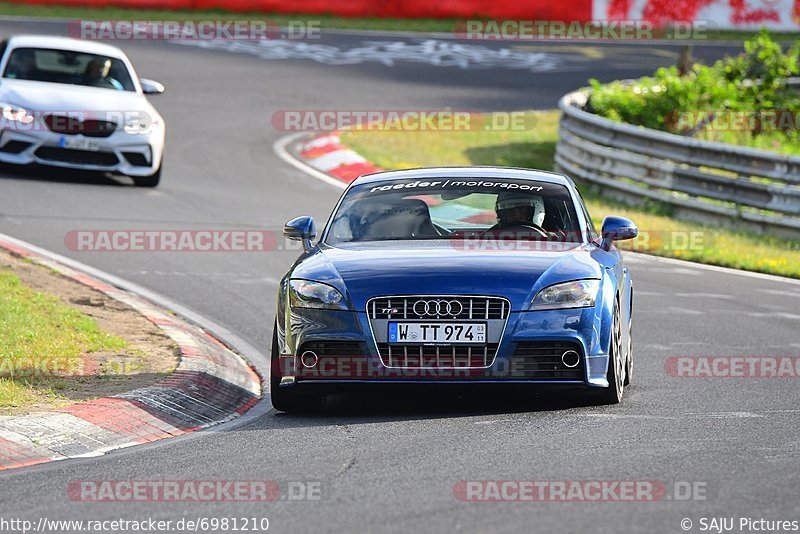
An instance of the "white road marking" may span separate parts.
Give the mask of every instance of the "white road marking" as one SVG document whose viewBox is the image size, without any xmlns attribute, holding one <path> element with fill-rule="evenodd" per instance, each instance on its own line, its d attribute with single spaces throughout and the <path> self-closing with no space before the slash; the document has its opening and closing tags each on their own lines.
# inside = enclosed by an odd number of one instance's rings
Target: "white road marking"
<svg viewBox="0 0 800 534">
<path fill-rule="evenodd" d="M 758 279 L 787 284 L 800 286 L 800 279 L 795 279 L 773 275 L 741 270 L 730 268 L 691 262 L 684 260 L 647 255 L 643 253 L 629 252 L 625 253 L 626 258 L 631 258 L 638 257 L 654 263 L 666 263 L 678 265 L 683 267 L 682 271 L 699 270 L 713 271 L 721 273 Z M 678 272 L 666 269 L 662 272 Z"/>
<path fill-rule="evenodd" d="M 643 313 L 648 314 L 669 314 L 698 315 L 705 315 L 706 312 L 685 308 L 671 306 L 666 308 L 652 309 L 639 309 L 635 312 L 641 314 Z"/>
<path fill-rule="evenodd" d="M 511 422 L 519 421 L 516 419 L 494 419 L 496 420 L 480 421 L 473 423 L 476 425 L 489 425 L 498 423 Z"/>
<path fill-rule="evenodd" d="M 568 417 L 595 419 L 624 420 L 628 419 L 641 420 L 677 420 L 690 418 L 695 419 L 756 419 L 767 418 L 774 415 L 792 415 L 800 414 L 800 410 L 792 409 L 785 409 L 783 410 L 766 410 L 761 412 L 739 411 L 686 412 L 673 415 L 634 414 L 600 413 L 596 412 L 588 413 L 570 413 L 564 414 Z M 500 423 L 513 423 L 521 421 L 517 418 L 502 418 L 475 422 L 474 425 L 490 425 Z"/>
<path fill-rule="evenodd" d="M 715 412 L 687 412 L 672 416 L 667 416 L 643 414 L 624 414 L 602 413 L 572 413 L 568 416 L 586 418 L 613 419 L 647 419 L 668 420 L 690 418 L 734 419 L 743 419 L 762 418 L 767 417 L 772 414 L 800 413 L 800 410 L 779 410 L 777 411 L 767 411 L 759 413 L 743 411 L 725 412 L 721 411 Z"/>
<path fill-rule="evenodd" d="M 276 286 L 279 284 L 279 280 L 277 278 L 267 277 L 262 277 L 258 278 L 232 278 L 231 281 L 232 283 L 241 285 L 262 284 L 267 284 Z"/>
<path fill-rule="evenodd" d="M 766 415 L 749 412 L 712 412 L 708 413 L 686 413 L 682 415 L 689 416 L 706 417 L 719 419 L 740 418 L 762 418 Z"/>
<path fill-rule="evenodd" d="M 344 189 L 348 186 L 343 182 L 310 166 L 304 162 L 294 157 L 288 152 L 287 147 L 301 138 L 307 135 L 304 131 L 279 138 L 273 145 L 273 149 L 277 156 L 285 162 L 310 176 L 329 185 L 333 186 L 339 189 Z"/>
<path fill-rule="evenodd" d="M 278 278 L 259 276 L 254 276 L 242 273 L 222 272 L 186 271 L 180 271 L 174 270 L 170 271 L 154 270 L 121 270 L 117 273 L 124 275 L 151 276 L 165 276 L 203 278 L 217 278 L 231 281 L 233 283 L 249 284 L 256 283 L 266 283 L 274 285 L 280 283 Z"/>
<path fill-rule="evenodd" d="M 539 52 L 516 51 L 509 48 L 494 48 L 483 45 L 467 44 L 430 38 L 422 41 L 363 41 L 353 48 L 286 40 L 235 41 L 227 40 L 168 40 L 172 44 L 253 55 L 265 60 L 306 59 L 329 65 L 381 64 L 388 67 L 401 63 L 422 64 L 439 67 L 454 67 L 462 69 L 477 68 L 502 68 L 532 72 L 552 72 L 564 67 L 571 55 Z"/>
<path fill-rule="evenodd" d="M 642 347 L 646 349 L 656 350 L 661 351 L 669 351 L 673 350 L 673 346 L 671 345 L 655 344 L 643 344 Z"/>
<path fill-rule="evenodd" d="M 762 303 L 758 303 L 757 306 L 760 308 L 778 312 L 786 309 L 786 307 L 784 306 L 779 305 Z"/>
<path fill-rule="evenodd" d="M 315 148 L 326 146 L 332 144 L 339 144 L 340 140 L 339 136 L 335 135 L 328 135 L 316 138 L 304 144 L 304 148 L 306 149 Z"/>
<path fill-rule="evenodd" d="M 800 291 L 796 290 L 788 289 L 782 289 L 778 290 L 774 289 L 761 289 L 760 292 L 768 295 L 772 295 L 780 297 L 784 297 L 796 301 L 800 300 Z"/>
<path fill-rule="evenodd" d="M 746 315 L 750 317 L 759 318 L 781 318 L 793 320 L 800 320 L 800 315 L 786 312 L 776 312 L 747 312 Z"/>
<path fill-rule="evenodd" d="M 323 155 L 316 158 L 308 159 L 307 164 L 321 171 L 331 171 L 341 166 L 366 162 L 365 158 L 351 150 L 338 150 Z"/>
<path fill-rule="evenodd" d="M 669 274 L 695 276 L 700 276 L 702 273 L 683 267 L 676 268 L 662 267 L 646 267 L 647 272 L 662 273 Z"/>
<path fill-rule="evenodd" d="M 691 293 L 675 293 L 674 295 L 679 297 L 690 298 L 704 298 L 717 299 L 732 300 L 735 298 L 729 295 L 715 293 L 693 292 Z"/>
</svg>

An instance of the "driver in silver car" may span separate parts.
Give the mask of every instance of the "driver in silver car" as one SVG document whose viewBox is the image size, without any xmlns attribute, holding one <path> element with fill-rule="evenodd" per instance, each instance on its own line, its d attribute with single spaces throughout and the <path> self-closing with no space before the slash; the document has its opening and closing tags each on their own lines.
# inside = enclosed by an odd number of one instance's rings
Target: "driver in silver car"
<svg viewBox="0 0 800 534">
<path fill-rule="evenodd" d="M 124 89 L 121 83 L 109 75 L 112 65 L 111 59 L 106 58 L 95 58 L 88 63 L 84 74 L 84 83 L 91 86 L 115 89 L 120 91 Z"/>
</svg>

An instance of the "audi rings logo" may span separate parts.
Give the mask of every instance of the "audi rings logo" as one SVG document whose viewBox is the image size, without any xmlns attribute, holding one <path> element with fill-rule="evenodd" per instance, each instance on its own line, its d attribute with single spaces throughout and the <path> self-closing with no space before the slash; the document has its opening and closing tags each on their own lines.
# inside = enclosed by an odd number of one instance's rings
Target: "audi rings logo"
<svg viewBox="0 0 800 534">
<path fill-rule="evenodd" d="M 463 312 L 463 304 L 457 300 L 417 300 L 414 304 L 412 308 L 415 314 L 421 317 L 456 316 Z"/>
</svg>

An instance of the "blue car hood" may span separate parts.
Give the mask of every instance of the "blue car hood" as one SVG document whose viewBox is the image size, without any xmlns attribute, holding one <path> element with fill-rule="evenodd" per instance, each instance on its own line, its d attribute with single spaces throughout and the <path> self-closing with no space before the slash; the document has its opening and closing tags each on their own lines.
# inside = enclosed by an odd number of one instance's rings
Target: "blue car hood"
<svg viewBox="0 0 800 534">
<path fill-rule="evenodd" d="M 560 282 L 589 278 L 601 278 L 602 270 L 590 253 L 596 246 L 577 243 L 527 243 L 512 250 L 471 250 L 446 241 L 366 242 L 334 247 L 322 245 L 313 249 L 298 261 L 289 277 L 325 282 L 336 287 L 347 297 L 352 310 L 364 311 L 369 298 L 385 295 L 490 295 L 507 297 L 511 302 L 513 311 L 527 309 L 533 297 L 541 288 Z"/>
</svg>

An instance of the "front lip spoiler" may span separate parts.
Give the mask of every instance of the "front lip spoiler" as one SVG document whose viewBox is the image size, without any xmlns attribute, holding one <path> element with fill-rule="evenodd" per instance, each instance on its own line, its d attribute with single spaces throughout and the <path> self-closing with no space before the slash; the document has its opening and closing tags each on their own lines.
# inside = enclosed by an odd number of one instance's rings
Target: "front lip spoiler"
<svg viewBox="0 0 800 534">
<path fill-rule="evenodd" d="M 280 385 L 284 387 L 292 387 L 304 385 L 325 385 L 333 387 L 340 385 L 359 385 L 382 386 L 419 385 L 437 386 L 458 385 L 470 385 L 474 386 L 487 385 L 540 385 L 555 385 L 588 386 L 585 380 L 536 380 L 514 379 L 492 380 L 481 379 L 465 380 L 435 380 L 401 379 L 359 380 L 348 379 L 344 380 L 334 379 L 308 379 Z"/>
<path fill-rule="evenodd" d="M 493 392 L 493 397 L 503 398 L 507 395 L 520 394 L 544 393 L 551 392 L 578 395 L 595 390 L 582 381 L 557 382 L 509 380 L 505 381 L 475 381 L 427 382 L 418 380 L 406 381 L 379 382 L 368 380 L 329 381 L 319 380 L 308 380 L 280 386 L 298 395 L 352 395 L 365 394 L 377 396 L 385 394 L 397 397 L 405 392 L 416 391 L 420 394 L 446 394 L 462 392 L 473 395 L 478 390 Z"/>
</svg>

